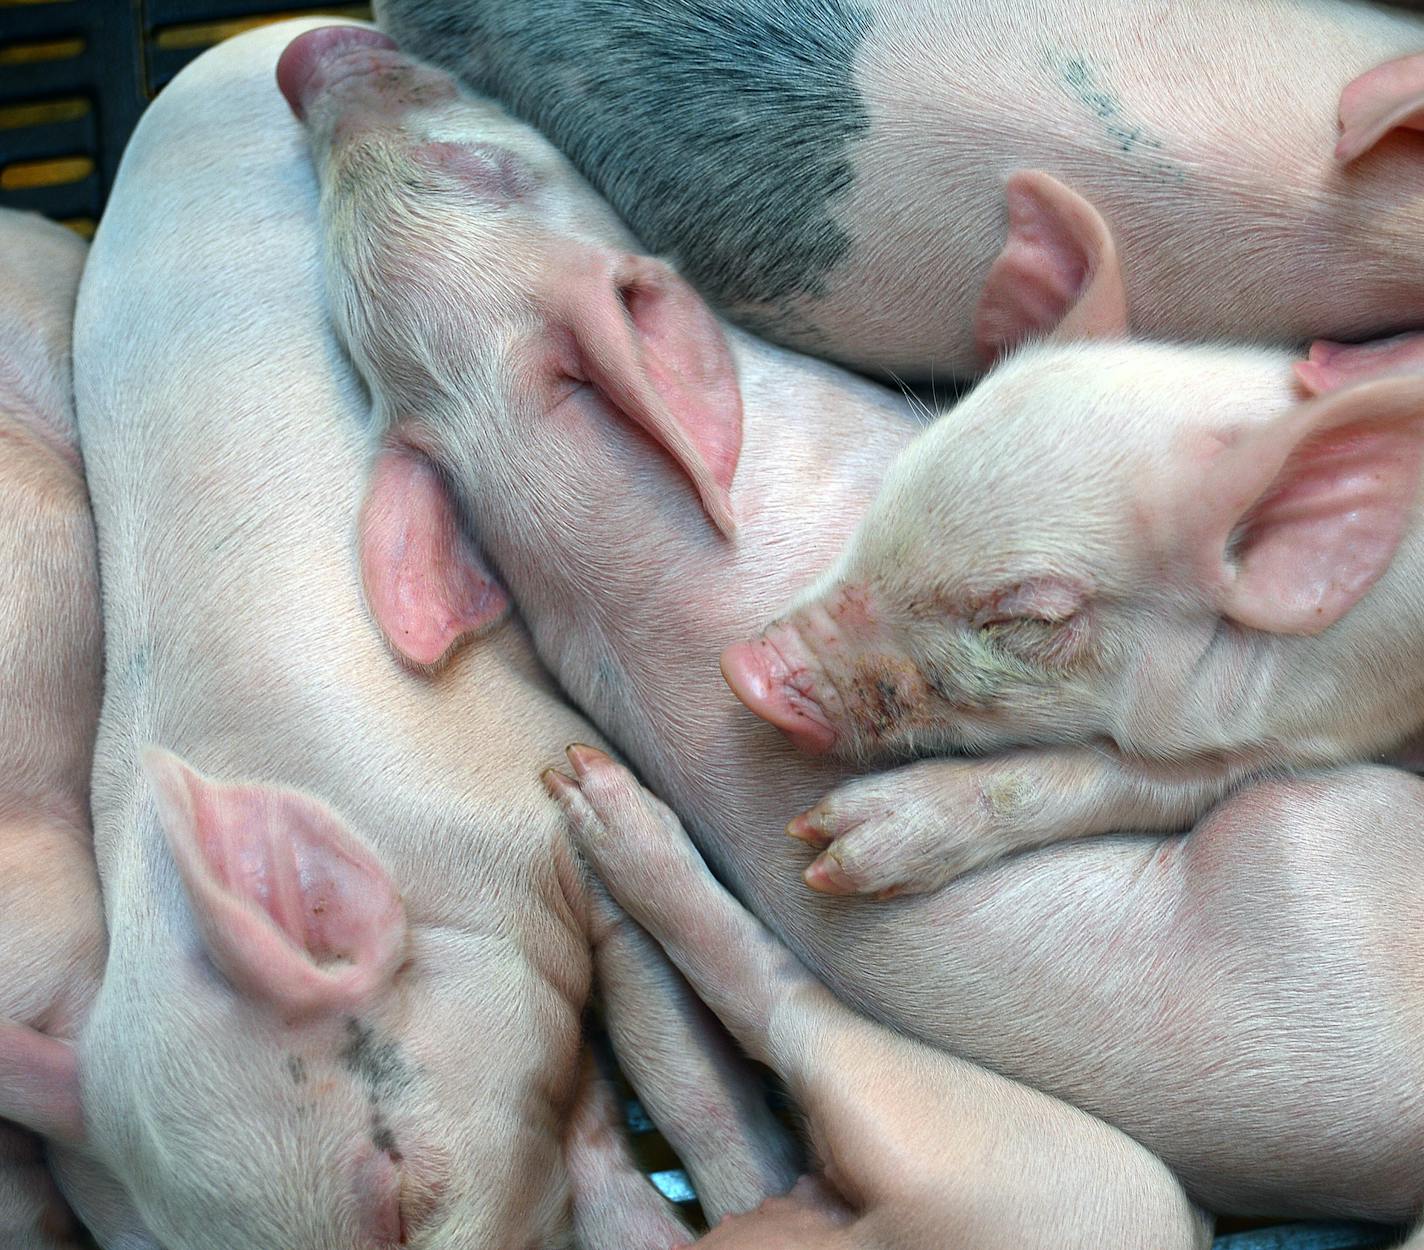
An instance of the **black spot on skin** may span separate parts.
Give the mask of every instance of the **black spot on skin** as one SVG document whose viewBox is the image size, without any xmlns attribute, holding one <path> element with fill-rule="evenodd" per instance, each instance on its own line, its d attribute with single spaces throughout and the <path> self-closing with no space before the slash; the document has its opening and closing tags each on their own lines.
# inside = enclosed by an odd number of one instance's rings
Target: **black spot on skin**
<svg viewBox="0 0 1424 1250">
<path fill-rule="evenodd" d="M 853 244 L 832 215 L 855 181 L 850 145 L 869 130 L 869 118 L 853 78 L 854 60 L 872 25 L 869 10 L 849 0 L 451 0 L 387 0 L 376 7 L 382 23 L 403 47 L 448 69 L 476 89 L 491 93 L 545 132 L 612 204 L 651 251 L 673 255 L 688 278 L 722 304 L 737 305 L 763 328 L 795 325 L 789 301 L 819 296 Z"/>
<path fill-rule="evenodd" d="M 398 1148 L 394 1133 L 378 1110 L 372 1116 L 371 1140 L 376 1149 L 387 1154 L 393 1163 L 401 1163 L 404 1156 Z"/>
<path fill-rule="evenodd" d="M 305 1062 L 299 1055 L 289 1055 L 286 1060 L 286 1069 L 293 1084 L 299 1086 L 307 1080 L 307 1070 Z"/>
<path fill-rule="evenodd" d="M 401 1055 L 398 1042 L 378 1040 L 374 1028 L 351 1016 L 347 1021 L 347 1043 L 339 1054 L 344 1066 L 364 1084 L 372 1102 L 400 1092 L 411 1083 L 412 1074 L 408 1065 Z"/>
<path fill-rule="evenodd" d="M 1185 171 L 1164 156 L 1164 143 L 1130 118 L 1121 97 L 1102 85 L 1092 66 L 1082 57 L 1049 52 L 1048 63 L 1070 95 L 1089 110 L 1102 124 L 1108 137 L 1120 152 L 1142 158 L 1147 167 L 1157 174 L 1177 182 L 1185 181 Z"/>
</svg>

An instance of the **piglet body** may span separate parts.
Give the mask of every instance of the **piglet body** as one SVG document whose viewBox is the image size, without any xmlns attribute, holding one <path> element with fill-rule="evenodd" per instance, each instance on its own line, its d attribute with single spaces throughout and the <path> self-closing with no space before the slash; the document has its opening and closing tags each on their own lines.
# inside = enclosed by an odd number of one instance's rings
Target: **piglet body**
<svg viewBox="0 0 1424 1250">
<path fill-rule="evenodd" d="M 76 1150 L 113 1168 L 165 1250 L 325 1250 L 417 1244 L 435 1250 L 574 1245 L 574 1189 L 563 1134 L 579 1103 L 580 1020 L 590 977 L 580 878 L 537 770 L 589 727 L 559 700 L 462 533 L 442 529 L 463 572 L 427 645 L 480 631 L 480 641 L 429 681 L 394 664 L 364 605 L 399 592 L 362 576 L 355 543 L 366 466 L 390 489 L 421 490 L 428 479 L 398 453 L 373 455 L 362 429 L 362 396 L 326 326 L 314 197 L 302 135 L 272 81 L 279 53 L 310 21 L 237 37 L 188 67 L 147 112 L 127 151 L 83 284 L 76 326 L 76 397 L 101 540 L 108 675 L 94 774 L 96 843 L 111 937 L 106 977 L 74 1051 L 85 1122 Z M 368 519 L 395 551 L 417 550 L 384 524 L 378 498 Z"/>
<path fill-rule="evenodd" d="M 831 562 L 916 428 L 909 405 L 860 378 L 758 341 L 717 321 L 674 270 L 642 254 L 606 206 L 542 138 L 489 103 L 459 97 L 427 67 L 390 52 L 359 64 L 350 48 L 348 72 L 292 73 L 283 85 L 306 120 L 322 190 L 331 304 L 339 332 L 372 392 L 376 426 L 388 444 L 417 449 L 440 467 L 529 622 L 541 653 L 582 708 L 621 744 L 649 785 L 670 799 L 714 867 L 806 965 L 865 1015 L 1090 1109 L 1164 1158 L 1196 1199 L 1217 1210 L 1405 1216 L 1421 1203 L 1418 1014 L 1413 955 L 1398 940 L 1416 930 L 1419 869 L 1407 827 L 1421 806 L 1418 782 L 1399 771 L 1365 770 L 1338 787 L 1308 782 L 1257 787 L 1184 840 L 1138 837 L 1049 848 L 923 897 L 879 905 L 821 898 L 800 885 L 804 849 L 777 832 L 847 771 L 805 756 L 737 704 L 718 673 L 717 655 Z M 399 650 L 405 616 L 388 605 L 376 617 Z M 374 530 L 361 539 L 373 569 L 384 563 Z"/>
<path fill-rule="evenodd" d="M 77 1104 L 60 1079 L 26 1080 L 37 1069 L 55 1079 L 66 1070 L 67 1047 L 78 1035 L 103 971 L 105 939 L 89 816 L 89 775 L 99 710 L 102 648 L 94 530 L 76 439 L 70 357 L 74 303 L 86 248 L 73 233 L 39 218 L 4 210 L 0 215 L 0 508 L 0 865 L 0 1114 L 42 1131 L 47 1140 L 0 1122 L 0 1245 L 7 1250 L 51 1250 L 80 1245 L 78 1229 L 51 1178 L 47 1153 L 72 1147 L 78 1127 Z M 123 1201 L 103 1203 L 101 1180 L 90 1167 L 73 1177 L 89 1196 L 93 1220 L 105 1233 L 137 1232 Z"/>
<path fill-rule="evenodd" d="M 805 351 L 906 376 L 976 371 L 1012 343 L 1058 324 L 1085 285 L 1110 272 L 1138 335 L 1288 342 L 1314 337 L 1363 338 L 1411 326 L 1424 302 L 1424 276 L 1414 243 L 1424 222 L 1417 138 L 1388 138 L 1345 164 L 1335 157 L 1339 104 L 1347 85 L 1382 62 L 1424 49 L 1420 17 L 1350 0 L 1213 0 L 1169 7 L 1137 0 L 991 0 L 567 0 L 534 6 L 519 0 L 377 0 L 377 17 L 401 44 L 502 100 L 548 135 L 656 253 L 673 256 L 700 290 L 749 326 Z M 1103 237 L 1114 244 L 1100 265 L 1093 242 Z"/>
<path fill-rule="evenodd" d="M 1424 723 L 1424 549 L 1416 519 L 1424 440 L 1424 378 L 1406 372 L 1417 338 L 1361 349 L 1318 350 L 1297 372 L 1284 352 L 1123 344 L 1051 346 L 1019 353 L 900 456 L 843 555 L 756 643 L 728 648 L 722 666 L 739 697 L 805 748 L 882 761 L 913 752 L 996 752 L 989 761 L 918 765 L 831 796 L 790 828 L 825 850 L 807 880 L 836 892 L 929 888 L 996 855 L 1062 837 L 1126 829 L 1183 828 L 1244 775 L 1378 758 L 1401 747 Z"/>
</svg>

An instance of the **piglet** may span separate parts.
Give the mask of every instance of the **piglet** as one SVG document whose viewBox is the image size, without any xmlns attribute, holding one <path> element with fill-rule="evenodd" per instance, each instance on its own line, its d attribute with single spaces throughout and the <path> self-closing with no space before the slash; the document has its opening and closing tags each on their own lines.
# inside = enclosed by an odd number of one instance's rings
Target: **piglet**
<svg viewBox="0 0 1424 1250">
<path fill-rule="evenodd" d="M 811 886 L 834 893 L 928 890 L 997 856 L 1064 837 L 1123 830 L 1184 828 L 1225 791 L 1251 774 L 1364 760 L 1398 749 L 1424 722 L 1424 541 L 1415 519 L 1424 448 L 1424 374 L 1387 375 L 1421 354 L 1415 338 L 1360 349 L 1318 344 L 1308 363 L 1266 350 L 1128 344 L 1044 346 L 1017 354 L 902 454 L 839 560 L 753 643 L 728 647 L 722 665 L 734 693 L 804 749 L 871 761 L 924 752 L 993 753 L 991 759 L 936 761 L 850 783 L 792 821 L 787 831 L 824 850 L 806 872 Z"/>
<path fill-rule="evenodd" d="M 408 51 L 433 60 L 540 128 L 605 196 L 651 250 L 671 258 L 716 305 L 767 337 L 849 364 L 912 376 L 977 371 L 1014 344 L 1068 320 L 1084 286 L 1103 278 L 1140 336 L 1290 342 L 1320 335 L 1359 339 L 1412 327 L 1424 305 L 1424 274 L 1417 246 L 1424 219 L 1417 145 L 1385 142 L 1347 169 L 1332 157 L 1341 88 L 1382 62 L 1424 50 L 1421 17 L 1349 0 L 1202 0 L 1186 5 L 1149 5 L 1140 0 L 465 0 L 375 0 L 378 19 Z"/>
<path fill-rule="evenodd" d="M 50 1177 L 46 1149 L 62 1151 L 82 1133 L 82 1113 L 68 1083 L 74 1066 L 69 1046 L 79 1032 L 103 970 L 105 940 L 89 815 L 89 775 L 99 709 L 102 648 L 94 528 L 76 441 L 70 357 L 74 303 L 86 249 L 76 234 L 36 217 L 0 210 L 0 521 L 0 896 L 0 1115 L 15 1123 L 0 1123 L 0 1245 L 9 1250 L 79 1246 L 79 1230 Z M 101 1233 L 134 1232 L 120 1200 L 92 1212 Z"/>
<path fill-rule="evenodd" d="M 1209 1225 L 1165 1167 L 1131 1139 L 1081 1111 L 872 1022 L 842 1004 L 715 881 L 688 840 L 677 817 L 605 754 L 576 745 L 568 751 L 573 777 L 551 770 L 545 781 L 561 800 L 581 847 L 619 902 L 660 945 L 750 1056 L 777 1072 L 802 1110 L 818 1162 L 816 1172 L 751 1214 L 722 1221 L 697 1244 L 708 1248 L 886 1250 L 937 1250 L 947 1244 L 1006 1250 L 1112 1247 L 1169 1250 L 1207 1245 Z"/>
<path fill-rule="evenodd" d="M 84 275 L 75 321 L 76 399 L 104 569 L 106 685 L 93 780 L 95 843 L 111 940 L 103 982 L 78 1039 L 51 1064 L 54 1088 L 84 1111 L 79 1151 L 115 1172 L 164 1250 L 382 1250 L 412 1244 L 427 1250 L 602 1250 L 579 1235 L 579 1214 L 606 1185 L 605 1157 L 588 1144 L 601 1107 L 582 1074 L 582 1016 L 592 976 L 585 887 L 557 808 L 538 783 L 538 769 L 590 726 L 559 699 L 467 531 L 441 510 L 420 533 L 394 523 L 391 494 L 433 500 L 430 465 L 400 448 L 372 449 L 363 426 L 365 398 L 332 336 L 323 302 L 317 205 L 302 133 L 273 82 L 280 55 L 311 22 L 252 31 L 205 54 L 163 91 L 132 137 Z M 715 1204 L 730 1212 L 754 1206 L 783 1179 L 773 1152 L 761 1153 L 752 1117 L 735 1116 L 735 1089 L 705 1091 L 720 1151 L 705 1147 Z M 435 665 L 450 639 L 478 639 L 430 676 L 395 665 L 366 604 L 399 604 L 428 557 L 424 532 L 449 540 L 437 554 L 456 573 L 427 631 L 402 639 Z M 391 559 L 361 564 L 357 531 L 378 537 Z M 364 26 L 335 32 L 356 48 L 388 43 Z"/>
</svg>

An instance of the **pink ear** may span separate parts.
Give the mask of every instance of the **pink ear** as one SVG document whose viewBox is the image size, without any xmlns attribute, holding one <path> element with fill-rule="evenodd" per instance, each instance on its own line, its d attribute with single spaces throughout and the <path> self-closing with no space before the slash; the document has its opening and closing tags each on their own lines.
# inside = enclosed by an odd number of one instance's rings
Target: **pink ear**
<svg viewBox="0 0 1424 1250">
<path fill-rule="evenodd" d="M 240 992 L 270 1004 L 289 1018 L 353 1009 L 391 982 L 403 957 L 407 936 L 403 905 L 389 877 L 373 855 L 324 804 L 290 789 L 250 784 L 222 786 L 205 779 L 169 752 L 149 747 L 142 764 L 153 791 L 161 823 L 188 894 L 190 905 L 212 960 Z"/>
<path fill-rule="evenodd" d="M 1342 92 L 1339 110 L 1341 133 L 1334 157 L 1342 164 L 1352 162 L 1375 146 L 1384 136 L 1397 129 L 1424 129 L 1424 54 L 1413 54 L 1383 63 L 1353 80 Z"/>
<path fill-rule="evenodd" d="M 1006 351 L 1029 338 L 1051 334 L 1065 340 L 1124 336 L 1127 330 L 1127 314 L 1125 290 L 1112 236 L 1100 214 L 1088 201 L 1047 174 L 1037 171 L 1022 171 L 1012 176 L 1005 187 L 1010 230 L 1004 247 L 988 274 L 975 317 L 976 348 L 986 367 Z"/>
<path fill-rule="evenodd" d="M 491 627 L 503 619 L 509 608 L 507 594 L 482 561 L 463 532 L 445 488 L 434 466 L 423 455 L 406 449 L 387 449 L 377 454 L 359 521 L 359 559 L 367 604 L 390 646 L 413 666 L 427 670 L 443 661 L 459 642 Z"/>
<path fill-rule="evenodd" d="M 572 334 L 578 351 L 572 370 L 599 390 L 607 402 L 657 440 L 689 477 L 713 523 L 729 537 L 735 529 L 729 493 L 742 445 L 742 405 L 739 383 L 723 330 L 701 297 L 668 266 L 652 258 L 599 251 L 559 270 L 560 285 L 548 297 L 555 315 Z"/>
<path fill-rule="evenodd" d="M 1199 494 L 1197 505 L 1204 515 L 1217 517 L 1211 547 L 1217 554 L 1221 614 L 1249 627 L 1276 633 L 1316 634 L 1342 618 L 1387 570 L 1411 517 L 1424 464 L 1424 379 L 1409 376 L 1387 378 L 1346 388 L 1303 404 L 1256 435 L 1239 439 L 1217 455 L 1208 488 Z"/>
<path fill-rule="evenodd" d="M 1307 391 L 1314 395 L 1324 394 L 1356 381 L 1396 372 L 1424 371 L 1424 333 L 1407 333 L 1361 344 L 1342 344 L 1320 339 L 1311 345 L 1307 361 L 1295 364 L 1296 374 Z"/>
<path fill-rule="evenodd" d="M 72 1046 L 24 1026 L 0 1020 L 0 1118 L 11 1120 L 44 1136 L 74 1143 L 80 1142 L 84 1135 L 77 1062 Z"/>
</svg>

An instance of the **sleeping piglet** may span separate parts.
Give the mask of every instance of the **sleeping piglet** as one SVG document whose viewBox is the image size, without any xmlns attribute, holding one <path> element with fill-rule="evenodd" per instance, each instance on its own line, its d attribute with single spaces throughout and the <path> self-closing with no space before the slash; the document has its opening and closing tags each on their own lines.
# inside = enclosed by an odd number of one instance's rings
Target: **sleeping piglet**
<svg viewBox="0 0 1424 1250">
<path fill-rule="evenodd" d="M 1421 353 L 1415 337 L 1361 347 L 1319 343 L 1294 370 L 1287 354 L 1259 349 L 1118 344 L 1045 345 L 1018 353 L 902 454 L 839 560 L 755 641 L 725 650 L 722 670 L 740 699 L 808 751 L 872 760 L 927 753 L 992 753 L 992 759 L 934 761 L 848 784 L 791 822 L 787 830 L 825 851 L 807 870 L 807 884 L 830 893 L 924 891 L 1001 854 L 1063 838 L 1115 831 L 1182 828 L 1245 775 L 1373 758 L 1399 747 L 1424 721 L 1424 545 L 1413 520 L 1424 451 L 1424 378 L 1407 371 Z"/>
<path fill-rule="evenodd" d="M 1120 838 L 1064 844 L 886 908 L 824 897 L 801 887 L 804 848 L 769 834 L 847 775 L 830 761 L 805 755 L 738 705 L 718 673 L 717 654 L 755 629 L 833 560 L 916 428 L 894 394 L 722 324 L 674 271 L 644 255 L 604 204 L 540 136 L 395 51 L 313 30 L 284 52 L 278 80 L 305 120 L 322 192 L 331 312 L 374 401 L 372 432 L 388 449 L 374 459 L 366 491 L 383 494 L 382 457 L 419 450 L 440 469 L 413 482 L 402 508 L 433 558 L 423 578 L 390 582 L 416 592 L 370 603 L 390 643 L 418 663 L 437 658 L 445 638 L 410 628 L 422 604 L 439 627 L 458 566 L 432 520 L 458 506 L 469 518 L 552 670 L 680 816 L 716 871 L 791 951 L 845 1001 L 881 1023 L 1074 1103 L 1122 1129 L 1167 1162 L 1195 1199 L 1217 1210 L 1410 1218 L 1420 1209 L 1419 1107 L 1400 1091 L 1424 1090 L 1409 970 L 1417 890 L 1400 812 L 1419 808 L 1421 783 L 1393 769 L 1360 769 L 1351 785 L 1276 782 L 1255 787 L 1214 813 L 1187 839 Z M 388 550 L 369 525 L 355 535 L 374 586 Z M 1301 873 L 1332 883 L 1329 892 L 1301 893 Z M 735 538 L 727 541 L 708 521 L 731 515 Z"/>
<path fill-rule="evenodd" d="M 431 59 L 541 129 L 605 197 L 649 249 L 668 258 L 730 317 L 776 341 L 857 367 L 918 377 L 980 371 L 1003 350 L 1060 324 L 1088 277 L 1111 274 L 1126 293 L 1136 335 L 1290 343 L 1321 335 L 1362 338 L 1414 327 L 1424 294 L 1417 243 L 1424 218 L 1417 143 L 1390 134 L 1410 97 L 1410 75 L 1380 65 L 1424 49 L 1421 17 L 1346 0 L 1199 0 L 1187 5 L 1114 0 L 476 0 L 376 0 L 377 18 L 409 53 Z M 1112 243 L 1100 269 L 1089 264 L 1089 244 L 1100 237 Z"/>
</svg>

